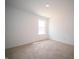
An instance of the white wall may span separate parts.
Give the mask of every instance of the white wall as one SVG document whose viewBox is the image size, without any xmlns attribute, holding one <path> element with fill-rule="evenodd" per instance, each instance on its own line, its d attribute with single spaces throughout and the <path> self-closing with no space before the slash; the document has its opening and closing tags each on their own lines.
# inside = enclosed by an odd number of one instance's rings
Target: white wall
<svg viewBox="0 0 79 59">
<path fill-rule="evenodd" d="M 74 30 L 73 25 L 73 20 L 63 20 L 57 19 L 59 20 L 54 19 L 56 20 L 51 19 L 50 21 L 49 28 L 49 35 L 50 39 L 59 41 L 64 43 L 71 44 L 73 45 L 74 43 L 73 44 L 74 40 L 74 33 L 72 32 L 74 32 L 73 28 Z"/>
<path fill-rule="evenodd" d="M 74 43 L 74 15 L 73 10 L 69 11 L 70 10 L 64 10 L 64 11 L 63 13 L 63 9 L 62 12 L 60 12 L 55 15 L 52 15 L 54 16 L 50 18 L 49 25 L 49 35 L 50 39 L 59 41 L 64 43 L 73 45 Z"/>
<path fill-rule="evenodd" d="M 55 4 L 53 4 L 54 8 L 53 6 L 53 12 L 51 18 L 50 16 L 49 27 L 49 35 L 50 39 L 59 41 L 64 43 L 73 45 L 74 43 L 74 0 L 56 0 Z"/>
<path fill-rule="evenodd" d="M 47 34 L 45 35 L 40 35 L 36 34 L 38 33 L 38 19 L 42 18 L 46 19 L 46 18 L 36 15 L 30 12 L 31 13 L 27 12 L 23 11 L 24 10 L 17 9 L 11 6 L 6 6 L 5 11 L 6 11 L 5 14 L 5 46 L 6 48 L 10 48 L 21 45 L 30 43 L 36 41 L 45 39 L 49 36 Z"/>
</svg>

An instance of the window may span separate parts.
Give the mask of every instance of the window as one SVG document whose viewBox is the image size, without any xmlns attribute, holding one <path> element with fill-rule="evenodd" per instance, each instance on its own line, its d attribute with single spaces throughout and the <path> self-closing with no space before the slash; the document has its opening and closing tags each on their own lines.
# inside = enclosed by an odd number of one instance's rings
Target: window
<svg viewBox="0 0 79 59">
<path fill-rule="evenodd" d="M 46 34 L 46 20 L 40 19 L 38 21 L 38 34 Z"/>
</svg>

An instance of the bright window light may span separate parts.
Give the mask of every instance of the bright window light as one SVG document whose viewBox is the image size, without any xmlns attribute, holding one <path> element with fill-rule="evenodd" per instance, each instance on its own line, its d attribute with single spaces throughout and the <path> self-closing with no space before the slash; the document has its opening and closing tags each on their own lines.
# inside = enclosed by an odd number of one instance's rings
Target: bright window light
<svg viewBox="0 0 79 59">
<path fill-rule="evenodd" d="M 38 21 L 38 34 L 46 34 L 46 20 L 40 19 Z"/>
</svg>

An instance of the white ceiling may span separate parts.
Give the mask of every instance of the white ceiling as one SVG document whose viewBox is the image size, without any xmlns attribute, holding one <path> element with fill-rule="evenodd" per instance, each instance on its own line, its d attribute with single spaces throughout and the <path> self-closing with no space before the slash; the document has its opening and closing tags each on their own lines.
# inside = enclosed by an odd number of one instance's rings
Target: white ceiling
<svg viewBox="0 0 79 59">
<path fill-rule="evenodd" d="M 73 8 L 73 6 L 74 0 L 6 0 L 6 4 L 9 5 L 10 5 L 23 10 L 27 10 L 36 14 L 47 17 L 50 17 L 54 15 L 57 15 L 65 13 L 72 13 L 73 11 L 74 6 Z M 50 4 L 50 7 L 46 8 L 45 6 L 46 4 Z M 66 12 L 67 11 L 69 12 Z"/>
</svg>

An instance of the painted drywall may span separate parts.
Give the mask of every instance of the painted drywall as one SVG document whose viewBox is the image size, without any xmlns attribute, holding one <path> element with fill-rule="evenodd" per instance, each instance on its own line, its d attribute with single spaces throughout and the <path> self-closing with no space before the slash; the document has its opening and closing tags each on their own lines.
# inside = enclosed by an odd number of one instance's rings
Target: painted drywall
<svg viewBox="0 0 79 59">
<path fill-rule="evenodd" d="M 50 21 L 49 28 L 49 35 L 50 39 L 59 41 L 65 43 L 74 45 L 73 44 L 75 43 L 73 43 L 74 41 L 74 35 L 73 31 L 74 33 L 73 26 L 73 20 L 58 20 L 54 19 L 56 20 L 51 19 Z"/>
<path fill-rule="evenodd" d="M 53 11 L 51 18 L 50 16 L 49 25 L 49 35 L 50 39 L 55 40 L 68 44 L 74 45 L 74 1 L 72 0 L 65 0 L 66 2 L 63 3 L 64 0 L 62 1 L 58 2 L 58 5 L 57 3 L 54 9 L 54 13 Z M 60 4 L 60 2 L 61 2 L 61 3 Z"/>
<path fill-rule="evenodd" d="M 38 20 L 41 19 L 46 19 L 47 21 L 47 18 L 36 15 L 30 12 L 18 9 L 14 7 L 10 6 L 7 5 L 5 9 L 5 45 L 6 49 L 9 48 L 15 47 L 21 45 L 30 43 L 36 41 L 47 39 L 48 35 L 47 34 L 43 35 L 38 35 Z"/>
</svg>

